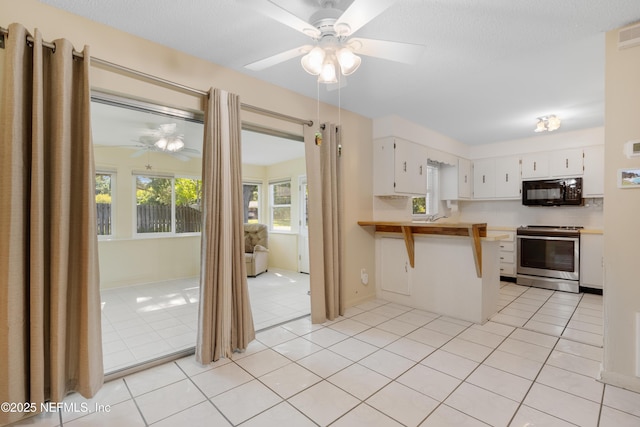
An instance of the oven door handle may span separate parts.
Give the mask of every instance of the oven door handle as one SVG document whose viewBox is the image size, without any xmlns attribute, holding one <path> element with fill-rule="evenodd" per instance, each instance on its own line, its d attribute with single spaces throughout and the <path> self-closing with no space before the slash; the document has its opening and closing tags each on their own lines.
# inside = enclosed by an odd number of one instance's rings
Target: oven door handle
<svg viewBox="0 0 640 427">
<path fill-rule="evenodd" d="M 569 237 L 541 236 L 521 235 L 517 235 L 516 238 L 519 239 L 526 239 L 547 240 L 551 240 L 570 241 L 578 241 L 580 237 Z"/>
</svg>

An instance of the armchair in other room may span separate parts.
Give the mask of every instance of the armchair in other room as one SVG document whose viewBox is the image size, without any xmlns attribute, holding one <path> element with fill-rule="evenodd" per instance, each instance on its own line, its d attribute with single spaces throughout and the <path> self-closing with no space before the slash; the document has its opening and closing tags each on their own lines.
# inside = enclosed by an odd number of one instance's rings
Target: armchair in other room
<svg viewBox="0 0 640 427">
<path fill-rule="evenodd" d="M 245 258 L 247 274 L 248 276 L 255 277 L 268 269 L 268 227 L 264 224 L 249 224 L 245 223 L 244 226 L 245 248 Z"/>
</svg>

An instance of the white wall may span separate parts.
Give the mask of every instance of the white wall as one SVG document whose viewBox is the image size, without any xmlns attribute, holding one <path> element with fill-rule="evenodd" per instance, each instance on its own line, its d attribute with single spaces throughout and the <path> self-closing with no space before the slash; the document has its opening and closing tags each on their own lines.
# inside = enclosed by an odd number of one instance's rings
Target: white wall
<svg viewBox="0 0 640 427">
<path fill-rule="evenodd" d="M 516 227 L 523 225 L 573 225 L 594 229 L 603 229 L 603 205 L 607 202 L 602 199 L 585 199 L 585 206 L 579 207 L 570 206 L 548 207 L 533 207 L 523 206 L 520 200 L 470 201 L 459 201 L 460 214 L 458 218 L 460 222 L 486 222 L 489 226 Z"/>
<path fill-rule="evenodd" d="M 134 151 L 125 148 L 96 146 L 94 152 L 97 170 L 114 172 L 115 184 L 112 188 L 114 234 L 110 238 L 99 241 L 100 275 L 102 289 L 174 279 L 193 277 L 199 274 L 200 260 L 199 256 L 200 244 L 200 236 L 165 237 L 161 238 L 151 235 L 136 236 L 135 209 L 135 187 L 133 172 L 168 173 L 180 177 L 188 177 L 201 178 L 201 160 L 193 158 L 185 162 L 161 153 L 151 153 L 135 158 L 129 157 Z M 145 164 L 152 164 L 152 170 L 146 171 Z"/>
<path fill-rule="evenodd" d="M 626 141 L 640 138 L 640 47 L 617 50 L 618 30 L 608 32 L 606 37 L 605 104 L 605 184 L 606 204 L 604 212 L 604 224 L 606 232 L 604 236 L 605 263 L 604 306 L 605 324 L 603 381 L 640 392 L 640 326 L 636 322 L 640 307 L 640 275 L 638 265 L 638 244 L 640 237 L 639 213 L 640 209 L 640 189 L 618 189 L 616 181 L 617 171 L 622 168 L 640 168 L 640 157 L 627 159 L 623 154 L 623 146 Z"/>
<path fill-rule="evenodd" d="M 492 157 L 510 156 L 529 153 L 584 147 L 604 144 L 604 126 L 582 130 L 566 132 L 561 131 L 539 134 L 535 134 L 528 138 L 504 141 L 487 144 L 470 146 L 469 153 L 470 159 L 478 159 Z"/>
</svg>

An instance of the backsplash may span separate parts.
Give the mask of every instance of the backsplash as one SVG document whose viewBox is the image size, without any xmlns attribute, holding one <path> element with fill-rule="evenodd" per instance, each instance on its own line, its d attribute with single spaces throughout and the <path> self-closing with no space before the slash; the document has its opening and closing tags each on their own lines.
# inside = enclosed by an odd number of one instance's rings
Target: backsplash
<svg viewBox="0 0 640 427">
<path fill-rule="evenodd" d="M 584 206 L 533 207 L 523 206 L 519 200 L 499 201 L 458 201 L 458 214 L 454 216 L 461 222 L 485 222 L 490 226 L 502 226 L 539 225 L 569 225 L 582 226 L 586 228 L 603 229 L 603 209 L 604 199 L 600 198 L 586 199 Z"/>
</svg>

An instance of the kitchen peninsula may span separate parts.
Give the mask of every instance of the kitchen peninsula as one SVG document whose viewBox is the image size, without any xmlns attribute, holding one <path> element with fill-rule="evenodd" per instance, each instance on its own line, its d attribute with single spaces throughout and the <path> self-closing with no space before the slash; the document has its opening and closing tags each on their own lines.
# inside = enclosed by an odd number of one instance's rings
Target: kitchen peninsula
<svg viewBox="0 0 640 427">
<path fill-rule="evenodd" d="M 487 224 L 372 221 L 358 221 L 359 226 L 373 228 L 376 239 L 376 293 L 379 298 L 393 302 L 476 323 L 482 324 L 497 312 L 500 279 L 499 262 L 499 241 L 504 237 L 500 235 L 487 235 Z"/>
</svg>

